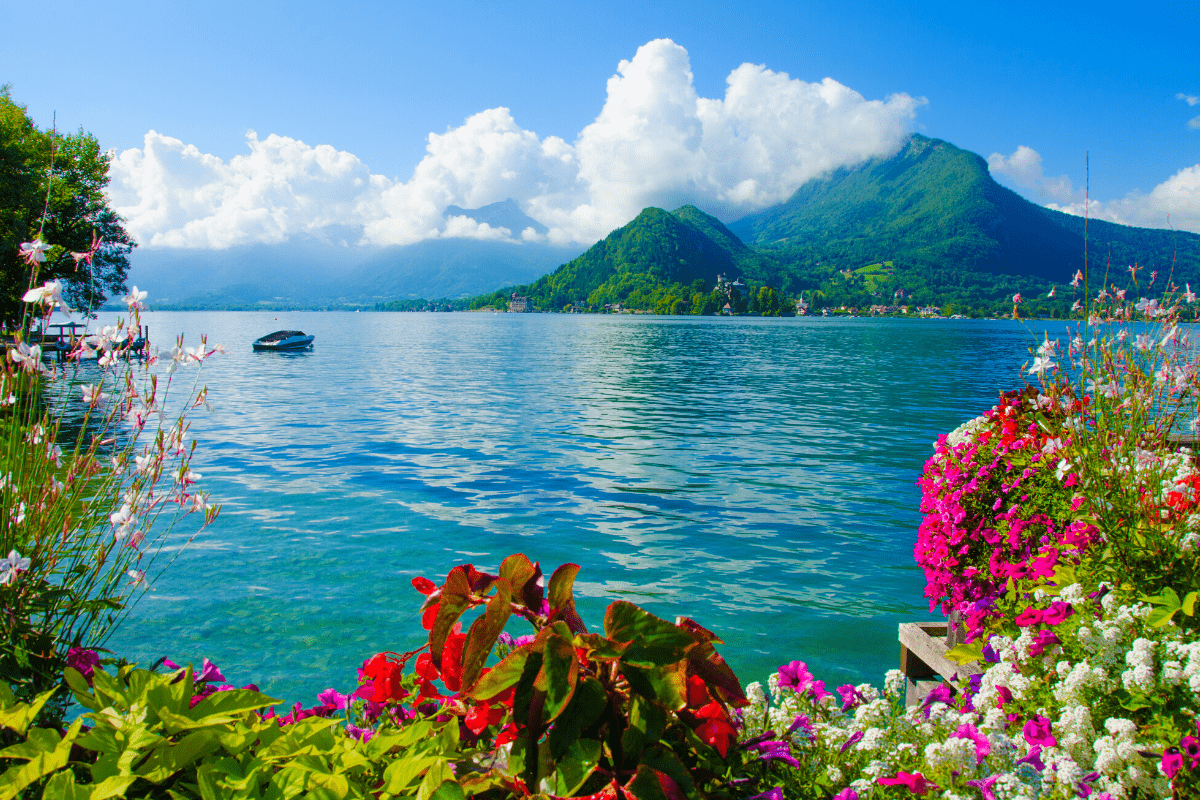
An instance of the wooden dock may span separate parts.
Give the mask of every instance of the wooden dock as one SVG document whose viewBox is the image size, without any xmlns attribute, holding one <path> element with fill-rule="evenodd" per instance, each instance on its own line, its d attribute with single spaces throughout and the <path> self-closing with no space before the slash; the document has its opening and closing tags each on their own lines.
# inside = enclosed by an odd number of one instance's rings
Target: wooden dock
<svg viewBox="0 0 1200 800">
<path fill-rule="evenodd" d="M 973 674 L 980 674 L 983 668 L 977 663 L 961 665 L 946 658 L 946 653 L 962 641 L 961 627 L 956 622 L 916 622 L 900 624 L 898 634 L 900 645 L 900 668 L 905 677 L 906 705 L 911 706 L 921 703 L 934 688 L 943 684 L 952 686 L 953 682 Z"/>
</svg>

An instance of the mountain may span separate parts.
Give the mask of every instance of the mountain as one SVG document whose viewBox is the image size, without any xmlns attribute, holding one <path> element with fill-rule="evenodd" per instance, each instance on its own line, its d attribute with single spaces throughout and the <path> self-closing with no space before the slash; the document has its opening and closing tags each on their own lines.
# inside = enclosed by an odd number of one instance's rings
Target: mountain
<svg viewBox="0 0 1200 800">
<path fill-rule="evenodd" d="M 324 308 L 355 307 L 400 299 L 469 297 L 504 286 L 530 282 L 580 253 L 580 247 L 562 247 L 541 243 L 450 238 L 423 241 L 412 245 L 383 248 L 351 247 L 301 240 L 278 245 L 259 245 L 210 250 L 156 248 L 134 250 L 128 283 L 148 292 L 155 308 Z"/>
<path fill-rule="evenodd" d="M 449 205 L 443 214 L 447 219 L 452 216 L 465 216 L 479 223 L 485 223 L 494 228 L 507 228 L 515 239 L 520 239 L 523 231 L 531 227 L 538 235 L 544 235 L 549 231 L 546 226 L 525 214 L 514 200 L 508 199 L 475 209 L 465 209 L 455 205 Z"/>
<path fill-rule="evenodd" d="M 670 301 L 686 299 L 696 292 L 709 292 L 720 274 L 734 279 L 749 271 L 766 271 L 760 258 L 742 243 L 718 220 L 691 206 L 686 206 L 673 213 L 657 208 L 645 208 L 633 221 L 615 231 L 581 255 L 529 285 L 518 287 L 519 292 L 528 296 L 537 308 L 555 310 L 578 303 L 595 306 L 618 303 L 637 308 L 655 308 L 669 296 Z M 496 305 L 504 299 L 497 296 L 487 300 Z"/>
<path fill-rule="evenodd" d="M 790 264 L 794 273 L 820 265 L 849 269 L 890 260 L 917 282 L 940 286 L 987 283 L 986 276 L 995 276 L 994 283 L 1012 284 L 1000 276 L 1025 276 L 1063 284 L 1084 264 L 1083 218 L 1035 205 L 994 181 L 983 158 L 944 141 L 915 134 L 898 153 L 806 182 L 784 203 L 730 223 L 729 230 L 760 252 Z M 1088 259 L 1092 268 L 1104 269 L 1110 250 L 1116 271 L 1136 262 L 1164 272 L 1177 257 L 1176 282 L 1200 278 L 1200 235 L 1139 228 L 1092 220 L 1088 224 Z"/>
</svg>

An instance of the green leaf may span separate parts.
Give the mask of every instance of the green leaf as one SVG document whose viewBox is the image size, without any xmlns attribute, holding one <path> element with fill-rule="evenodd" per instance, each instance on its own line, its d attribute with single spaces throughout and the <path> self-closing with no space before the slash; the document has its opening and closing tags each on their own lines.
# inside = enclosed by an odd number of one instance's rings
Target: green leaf
<svg viewBox="0 0 1200 800">
<path fill-rule="evenodd" d="M 232 689 L 212 694 L 184 713 L 193 721 L 192 728 L 227 724 L 243 718 L 248 712 L 266 708 L 282 702 L 259 692 L 242 689 Z"/>
<path fill-rule="evenodd" d="M 657 771 L 646 764 L 639 764 L 635 777 L 627 784 L 630 793 L 640 800 L 670 800 L 664 790 Z"/>
<path fill-rule="evenodd" d="M 154 783 L 161 783 L 174 774 L 194 761 L 219 749 L 220 741 L 215 733 L 207 730 L 193 731 L 173 744 L 164 742 L 157 746 L 136 770 L 136 774 Z"/>
<path fill-rule="evenodd" d="M 587 676 L 578 682 L 575 693 L 567 707 L 556 721 L 548 736 L 552 756 L 556 759 L 561 757 L 575 740 L 598 720 L 608 706 L 608 695 L 602 683 L 595 676 Z"/>
<path fill-rule="evenodd" d="M 699 795 L 689 770 L 669 748 L 658 745 L 648 749 L 643 755 L 641 763 L 653 768 L 656 772 L 668 776 L 682 791 L 688 798 L 698 799 Z"/>
<path fill-rule="evenodd" d="M 36 696 L 31 703 L 6 703 L 4 707 L 0 709 L 0 725 L 13 731 L 20 736 L 24 736 L 29 726 L 36 718 L 50 698 L 57 692 L 57 686 Z M 6 684 L 0 683 L 2 685 L 7 689 Z M 12 698 L 11 692 L 7 697 Z"/>
<path fill-rule="evenodd" d="M 485 612 L 471 625 L 465 640 L 462 662 L 462 686 L 470 686 L 475 682 L 487 659 L 499 635 L 503 630 L 511 614 L 512 591 L 508 580 L 502 577 L 493 584 L 497 591 L 496 595 L 488 602 Z"/>
<path fill-rule="evenodd" d="M 478 680 L 474 686 L 464 693 L 468 697 L 478 700 L 487 700 L 502 692 L 519 681 L 524 669 L 526 662 L 533 651 L 532 644 L 523 646 L 513 651 Z"/>
<path fill-rule="evenodd" d="M 0 775 L 0 800 L 13 800 L 28 786 L 66 766 L 76 736 L 82 723 L 82 719 L 77 719 L 70 727 L 66 736 L 59 739 L 57 732 L 47 731 L 57 743 L 46 749 L 51 740 L 46 734 L 40 733 L 36 734 L 38 740 L 32 757 L 23 763 L 12 767 Z M 15 748 L 7 748 L 0 756 L 5 756 Z M 29 733 L 32 740 L 35 736 L 34 731 L 44 731 L 36 728 Z"/>
<path fill-rule="evenodd" d="M 1200 596 L 1200 592 L 1192 591 L 1185 596 L 1183 603 L 1183 611 L 1188 616 L 1194 616 L 1197 600 Z"/>
<path fill-rule="evenodd" d="M 668 709 L 678 711 L 687 705 L 686 668 L 684 664 L 678 663 L 662 667 L 646 669 L 622 663 L 619 670 L 627 679 L 632 690 L 659 703 Z"/>
<path fill-rule="evenodd" d="M 983 656 L 982 652 L 983 646 L 981 640 L 976 642 L 959 644 L 945 653 L 946 658 L 960 665 L 963 665 L 979 661 Z"/>
<path fill-rule="evenodd" d="M 605 617 L 605 635 L 614 641 L 632 643 L 622 656 L 622 662 L 636 666 L 649 667 L 664 666 L 681 660 L 699 643 L 691 633 L 655 616 L 634 604 L 626 601 L 617 601 L 609 605 Z"/>
<path fill-rule="evenodd" d="M 401 792 L 413 784 L 428 769 L 443 758 L 439 756 L 419 756 L 405 752 L 397 759 L 388 765 L 384 773 L 382 791 L 395 795 Z"/>
<path fill-rule="evenodd" d="M 43 789 L 42 800 L 88 800 L 88 791 L 86 787 L 76 787 L 74 774 L 68 769 L 57 773 L 48 779 Z"/>
<path fill-rule="evenodd" d="M 436 761 L 426 772 L 417 792 L 417 800 L 427 800 L 447 781 L 453 782 L 454 776 L 445 758 Z"/>
<path fill-rule="evenodd" d="M 597 768 L 602 750 L 600 741 L 588 739 L 580 739 L 572 743 L 565 754 L 557 762 L 557 770 L 555 774 L 555 794 L 566 797 L 570 796 L 580 789 Z"/>
<path fill-rule="evenodd" d="M 1154 628 L 1163 627 L 1168 624 L 1179 607 L 1171 608 L 1164 606 L 1160 606 L 1152 609 L 1146 618 L 1147 624 Z"/>
<path fill-rule="evenodd" d="M 124 797 L 128 789 L 138 779 L 134 774 L 124 776 L 112 776 L 91 787 L 91 791 L 87 796 L 87 800 L 109 800 L 116 797 Z"/>
<path fill-rule="evenodd" d="M 551 609 L 567 605 L 569 603 L 573 605 L 573 584 L 580 569 L 579 565 L 567 563 L 560 566 L 553 573 L 548 586 L 548 601 Z"/>
<path fill-rule="evenodd" d="M 567 705 L 574 693 L 578 677 L 579 665 L 572 642 L 558 635 L 551 635 L 547 640 L 543 650 L 544 660 L 540 671 L 534 683 L 535 690 L 546 693 L 546 700 L 543 709 L 543 718 L 547 721 L 553 721 Z"/>
<path fill-rule="evenodd" d="M 1181 602 L 1176 592 L 1172 588 L 1168 587 L 1163 590 L 1162 595 L 1165 606 L 1170 609 L 1177 610 L 1181 607 Z"/>
</svg>

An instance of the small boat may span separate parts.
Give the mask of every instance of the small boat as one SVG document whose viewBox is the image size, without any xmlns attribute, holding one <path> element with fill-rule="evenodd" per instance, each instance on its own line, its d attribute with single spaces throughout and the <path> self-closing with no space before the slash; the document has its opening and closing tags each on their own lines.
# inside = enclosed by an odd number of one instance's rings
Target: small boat
<svg viewBox="0 0 1200 800">
<path fill-rule="evenodd" d="M 281 330 L 266 335 L 253 342 L 252 348 L 257 351 L 294 351 L 312 348 L 315 336 L 307 335 L 300 331 Z"/>
</svg>

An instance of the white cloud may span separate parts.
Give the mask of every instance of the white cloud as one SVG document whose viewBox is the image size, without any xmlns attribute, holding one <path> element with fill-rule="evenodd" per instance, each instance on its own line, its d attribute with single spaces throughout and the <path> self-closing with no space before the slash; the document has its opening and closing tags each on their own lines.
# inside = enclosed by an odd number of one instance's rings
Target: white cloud
<svg viewBox="0 0 1200 800">
<path fill-rule="evenodd" d="M 1034 190 L 1039 196 L 1060 202 L 1071 202 L 1074 193 L 1071 182 L 1066 174 L 1052 179 L 1044 175 L 1041 156 L 1032 148 L 1022 145 L 1010 156 L 1006 157 L 999 153 L 994 153 L 987 159 L 990 172 L 1008 177 L 1011 181 L 1022 188 Z"/>
<path fill-rule="evenodd" d="M 1134 192 L 1121 199 L 1105 202 L 1091 201 L 1090 212 L 1092 216 L 1123 224 L 1145 227 L 1162 228 L 1172 228 L 1200 233 L 1200 164 L 1181 170 L 1146 194 Z M 1082 216 L 1085 206 L 1081 201 L 1061 206 L 1049 203 L 1050 208 Z"/>
<path fill-rule="evenodd" d="M 429 135 L 426 154 L 407 181 L 372 174 L 357 157 L 326 145 L 314 147 L 283 136 L 246 136 L 250 153 L 226 161 L 151 130 L 142 148 L 123 151 L 112 165 L 110 196 L 135 237 L 146 246 L 222 248 L 245 243 L 277 243 L 299 233 L 352 238 L 370 244 L 404 244 L 437 237 L 543 239 L 532 230 L 517 232 L 443 214 L 448 205 L 472 208 L 511 198 L 550 230 L 544 238 L 557 243 L 591 243 L 634 217 L 646 205 L 672 208 L 690 201 L 729 219 L 785 200 L 801 184 L 830 170 L 894 152 L 905 139 L 922 100 L 901 94 L 873 101 L 830 78 L 813 84 L 748 63 L 730 72 L 724 99 L 700 98 L 694 88 L 687 50 L 665 38 L 647 43 L 608 80 L 608 97 L 598 117 L 571 142 L 521 129 L 505 107 L 481 111 L 445 133 Z"/>
<path fill-rule="evenodd" d="M 1176 98 L 1185 101 L 1190 106 L 1195 106 L 1200 103 L 1200 96 L 1190 95 L 1182 93 L 1178 93 Z"/>
</svg>

